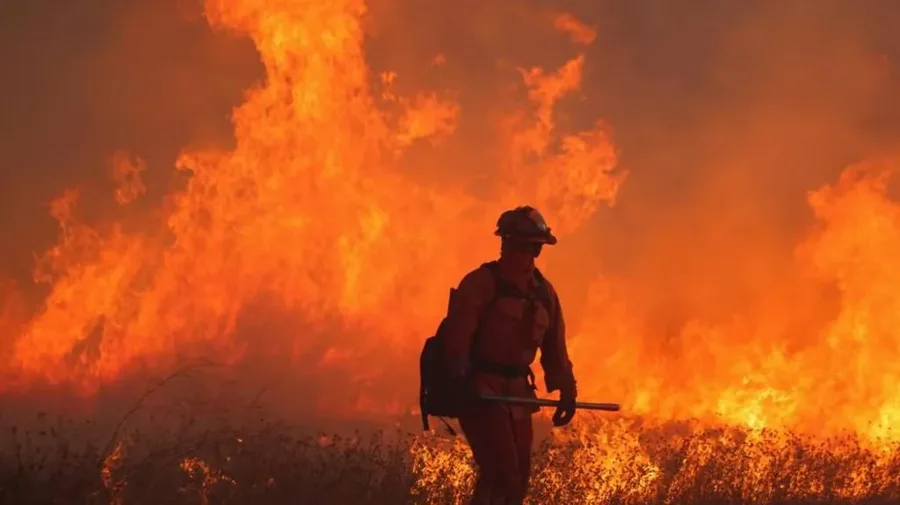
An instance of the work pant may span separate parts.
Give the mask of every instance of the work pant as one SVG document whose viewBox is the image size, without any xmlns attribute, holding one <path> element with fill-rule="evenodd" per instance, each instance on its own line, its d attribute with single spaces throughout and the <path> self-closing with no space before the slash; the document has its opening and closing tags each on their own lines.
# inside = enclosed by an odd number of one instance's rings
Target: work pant
<svg viewBox="0 0 900 505">
<path fill-rule="evenodd" d="M 523 505 L 528 488 L 530 473 L 533 430 L 531 414 L 519 412 L 512 414 L 509 407 L 485 402 L 479 402 L 464 409 L 459 418 L 462 430 L 471 448 L 478 470 L 478 475 L 470 505 Z"/>
</svg>

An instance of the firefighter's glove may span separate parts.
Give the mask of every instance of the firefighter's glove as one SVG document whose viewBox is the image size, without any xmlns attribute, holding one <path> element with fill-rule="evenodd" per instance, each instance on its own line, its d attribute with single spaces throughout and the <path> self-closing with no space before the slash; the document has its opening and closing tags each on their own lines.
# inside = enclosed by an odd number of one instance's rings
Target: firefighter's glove
<svg viewBox="0 0 900 505">
<path fill-rule="evenodd" d="M 554 414 L 552 419 L 554 426 L 561 427 L 570 423 L 576 412 L 576 392 L 574 387 L 563 389 L 560 394 L 559 404 Z"/>
</svg>

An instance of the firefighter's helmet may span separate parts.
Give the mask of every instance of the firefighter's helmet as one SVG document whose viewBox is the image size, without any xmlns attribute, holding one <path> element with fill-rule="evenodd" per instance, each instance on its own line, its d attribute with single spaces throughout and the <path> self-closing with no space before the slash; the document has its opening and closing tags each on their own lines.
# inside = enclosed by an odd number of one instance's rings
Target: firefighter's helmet
<svg viewBox="0 0 900 505">
<path fill-rule="evenodd" d="M 505 238 L 528 241 L 543 244 L 553 245 L 557 243 L 557 239 L 552 233 L 543 216 L 534 208 L 530 206 L 521 206 L 502 213 L 498 220 L 495 235 Z"/>
</svg>

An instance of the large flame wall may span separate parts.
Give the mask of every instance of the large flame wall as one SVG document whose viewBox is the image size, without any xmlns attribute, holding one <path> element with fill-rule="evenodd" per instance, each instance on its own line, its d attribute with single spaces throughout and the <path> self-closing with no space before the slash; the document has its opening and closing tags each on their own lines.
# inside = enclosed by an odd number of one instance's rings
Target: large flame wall
<svg viewBox="0 0 900 505">
<path fill-rule="evenodd" d="M 131 373 L 171 369 L 187 356 L 207 356 L 226 364 L 250 363 L 287 381 L 318 380 L 317 410 L 356 415 L 412 412 L 415 397 L 411 387 L 419 346 L 445 308 L 447 292 L 467 270 L 496 254 L 491 229 L 500 210 L 528 202 L 542 209 L 562 239 L 541 261 L 567 303 L 571 346 L 584 398 L 621 402 L 627 411 L 659 419 L 695 417 L 750 426 L 800 428 L 820 435 L 848 429 L 871 437 L 893 437 L 888 429 L 898 416 L 895 258 L 900 244 L 898 205 L 889 197 L 888 183 L 899 162 L 882 155 L 846 168 L 840 177 L 794 202 L 812 215 L 812 225 L 767 227 L 772 181 L 795 187 L 809 182 L 765 147 L 768 134 L 790 133 L 803 147 L 848 136 L 861 146 L 859 128 L 841 129 L 810 114 L 821 102 L 794 103 L 799 119 L 772 100 L 751 115 L 736 105 L 705 112 L 705 128 L 672 129 L 643 158 L 648 164 L 713 166 L 702 184 L 680 190 L 677 178 L 640 179 L 640 165 L 621 163 L 644 146 L 617 145 L 616 125 L 578 110 L 578 103 L 594 93 L 585 83 L 593 49 L 605 40 L 600 31 L 566 12 L 502 4 L 476 9 L 472 20 L 509 19 L 566 49 L 540 65 L 499 62 L 482 84 L 471 69 L 480 100 L 468 98 L 446 83 L 466 65 L 439 51 L 398 67 L 419 68 L 415 80 L 366 52 L 372 46 L 391 47 L 401 5 L 388 2 L 207 1 L 203 12 L 211 27 L 253 40 L 265 78 L 247 90 L 232 116 L 233 146 L 184 147 L 175 164 L 184 181 L 154 204 L 147 203 L 149 167 L 139 153 L 116 152 L 109 165 L 111 209 L 95 220 L 85 218 L 83 192 L 68 189 L 49 209 L 59 225 L 59 242 L 39 257 L 34 278 L 49 290 L 38 309 L 29 311 L 12 283 L 0 284 L 4 294 L 0 323 L 5 390 L 27 390 L 37 384 L 67 385 L 88 396 Z M 774 90 L 810 84 L 776 60 L 770 72 L 782 81 L 759 86 L 728 103 L 755 104 Z M 854 53 L 842 60 L 860 63 L 850 87 L 861 96 L 877 96 L 882 72 Z M 628 202 L 632 177 L 645 195 L 664 190 L 682 197 L 644 206 Z M 759 26 L 749 21 L 732 36 L 734 51 L 746 51 L 760 40 Z M 661 146 L 693 142 L 694 161 L 667 155 Z M 807 163 L 842 164 L 839 155 L 810 153 Z M 625 229 L 638 218 L 645 226 L 653 215 L 652 228 Z"/>
</svg>

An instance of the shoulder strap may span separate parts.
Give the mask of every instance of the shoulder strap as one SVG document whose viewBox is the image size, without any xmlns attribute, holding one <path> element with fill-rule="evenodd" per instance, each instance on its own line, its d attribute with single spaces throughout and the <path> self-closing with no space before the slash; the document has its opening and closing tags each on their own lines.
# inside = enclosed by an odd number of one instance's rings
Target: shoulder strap
<svg viewBox="0 0 900 505">
<path fill-rule="evenodd" d="M 501 297 L 509 297 L 520 298 L 528 294 L 523 292 L 511 282 L 503 279 L 500 275 L 498 262 L 495 260 L 490 262 L 482 264 L 482 267 L 487 268 L 494 280 L 494 293 L 492 299 L 488 305 L 494 302 Z"/>
<path fill-rule="evenodd" d="M 505 291 L 508 291 L 508 287 L 499 274 L 499 266 L 496 260 L 488 262 L 482 264 L 482 267 L 487 269 L 490 273 L 494 281 L 494 288 L 492 297 L 485 308 L 485 310 L 504 294 Z"/>
<path fill-rule="evenodd" d="M 505 281 L 499 276 L 498 264 L 496 260 L 484 264 L 483 262 L 482 267 L 487 268 L 492 275 L 495 283 L 494 295 L 488 305 L 489 306 L 502 296 L 508 296 L 521 297 L 523 293 L 516 287 L 510 283 Z M 534 272 L 534 276 L 537 286 L 537 296 L 538 300 L 544 307 L 551 318 L 549 330 L 555 327 L 556 323 L 555 311 L 553 309 L 553 303 L 550 290 L 545 277 L 539 269 L 535 267 Z"/>
<path fill-rule="evenodd" d="M 537 267 L 534 272 L 538 286 L 540 301 L 550 317 L 549 325 L 547 329 L 546 336 L 556 329 L 558 322 L 558 312 L 554 309 L 554 305 L 549 286 L 546 279 Z"/>
<path fill-rule="evenodd" d="M 496 260 L 484 263 L 481 266 L 490 272 L 494 280 L 495 284 L 493 296 L 485 308 L 485 312 L 499 298 L 503 296 L 508 296 L 521 297 L 522 293 L 519 289 L 510 283 L 505 281 L 500 277 L 498 269 L 498 262 Z M 536 266 L 534 272 L 534 276 L 537 286 L 537 292 L 538 300 L 544 307 L 547 312 L 550 316 L 550 325 L 548 329 L 548 333 L 556 327 L 557 323 L 557 314 L 554 310 L 552 296 L 546 278 Z"/>
<path fill-rule="evenodd" d="M 539 268 L 535 267 L 534 270 L 534 274 L 535 278 L 541 287 L 545 288 L 546 286 L 546 280 Z"/>
<path fill-rule="evenodd" d="M 542 303 L 544 303 L 546 309 L 552 314 L 552 303 L 550 290 L 546 279 L 542 273 L 538 268 L 534 268 L 534 275 L 538 288 L 538 293 Z"/>
<path fill-rule="evenodd" d="M 503 282 L 499 275 L 497 260 L 493 261 L 487 262 L 481 265 L 482 268 L 486 268 L 490 273 L 494 281 L 494 287 L 492 296 L 483 309 L 479 319 L 478 325 L 473 336 L 473 348 L 476 341 L 479 339 L 485 314 L 487 314 L 491 307 L 497 300 L 500 296 Z"/>
<path fill-rule="evenodd" d="M 523 294 L 520 290 L 510 283 L 502 279 L 499 274 L 497 260 L 481 264 L 483 268 L 487 268 L 494 280 L 495 284 L 494 294 L 491 302 L 502 296 L 508 295 L 515 296 L 520 296 Z M 534 272 L 534 276 L 538 289 L 538 295 L 541 300 L 550 313 L 551 305 L 550 294 L 545 277 L 539 269 L 535 267 Z"/>
</svg>

